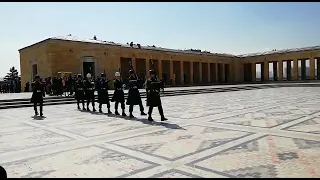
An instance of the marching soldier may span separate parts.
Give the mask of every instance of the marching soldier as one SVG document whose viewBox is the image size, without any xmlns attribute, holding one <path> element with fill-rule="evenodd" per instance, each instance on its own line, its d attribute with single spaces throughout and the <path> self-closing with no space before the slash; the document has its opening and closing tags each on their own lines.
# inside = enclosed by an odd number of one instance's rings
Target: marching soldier
<svg viewBox="0 0 320 180">
<path fill-rule="evenodd" d="M 95 105 L 94 93 L 95 91 L 94 86 L 95 88 L 95 82 L 91 79 L 91 75 L 89 72 L 86 77 L 88 78 L 82 83 L 84 83 L 85 97 L 87 101 L 87 111 L 90 111 L 89 105 L 91 101 L 92 104 L 93 110 L 93 112 L 96 112 Z"/>
<path fill-rule="evenodd" d="M 99 112 L 102 113 L 102 104 L 107 104 L 108 111 L 108 115 L 109 114 L 113 113 L 110 110 L 110 104 L 108 92 L 109 88 L 107 83 L 111 81 L 106 79 L 106 76 L 103 72 L 101 75 L 101 80 L 97 82 L 98 98 L 99 108 Z"/>
<path fill-rule="evenodd" d="M 139 105 L 140 109 L 141 115 L 147 115 L 144 112 L 144 106 L 143 108 L 141 97 L 137 85 L 138 87 L 138 80 L 136 76 L 135 78 L 135 74 L 133 70 L 129 70 L 130 77 L 129 78 L 129 87 L 128 96 L 126 104 L 129 105 L 130 118 L 134 118 L 133 113 L 132 115 L 134 105 Z"/>
<path fill-rule="evenodd" d="M 126 116 L 125 111 L 124 97 L 124 93 L 123 89 L 125 86 L 122 80 L 121 81 L 120 73 L 118 72 L 115 73 L 115 78 L 117 78 L 113 81 L 114 85 L 114 93 L 111 102 L 115 102 L 115 114 L 117 115 L 121 115 L 118 112 L 118 104 L 121 103 L 122 115 L 122 116 Z"/>
<path fill-rule="evenodd" d="M 75 98 L 77 101 L 77 106 L 79 110 L 80 108 L 80 106 L 79 105 L 81 100 L 82 105 L 82 109 L 85 110 L 85 106 L 84 99 L 85 99 L 84 94 L 84 85 L 83 83 L 81 74 L 78 74 L 77 77 L 77 79 L 75 83 Z"/>
<path fill-rule="evenodd" d="M 149 70 L 150 76 L 150 77 L 147 81 L 146 85 L 147 97 L 147 106 L 149 106 L 148 116 L 148 120 L 151 121 L 153 121 L 153 119 L 151 115 L 153 110 L 153 107 L 158 107 L 159 113 L 161 117 L 161 121 L 164 121 L 168 119 L 164 117 L 162 105 L 160 95 L 160 89 L 163 89 L 163 87 L 161 87 L 161 82 L 155 76 L 155 71 L 153 70 Z"/>
<path fill-rule="evenodd" d="M 32 89 L 33 93 L 31 99 L 31 101 L 34 105 L 34 109 L 36 117 L 38 114 L 37 108 L 37 104 L 39 103 L 40 109 L 40 116 L 43 116 L 43 97 L 45 97 L 45 93 L 44 86 L 40 80 L 40 76 L 38 75 L 35 76 L 35 80 L 32 84 Z"/>
</svg>

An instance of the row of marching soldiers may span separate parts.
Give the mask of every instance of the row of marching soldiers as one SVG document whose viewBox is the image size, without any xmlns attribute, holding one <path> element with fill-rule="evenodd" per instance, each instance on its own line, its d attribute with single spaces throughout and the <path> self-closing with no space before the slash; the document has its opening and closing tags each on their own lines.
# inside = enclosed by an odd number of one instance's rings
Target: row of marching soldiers
<svg viewBox="0 0 320 180">
<path fill-rule="evenodd" d="M 109 81 L 104 73 L 101 74 L 101 79 L 96 85 L 94 79 L 92 79 L 91 74 L 87 74 L 86 78 L 84 81 L 81 74 L 77 74 L 77 79 L 75 83 L 75 98 L 77 101 L 77 106 L 80 110 L 80 102 L 82 105 L 82 110 L 90 111 L 89 105 L 92 104 L 92 109 L 95 113 L 95 95 L 94 93 L 96 89 L 98 93 L 99 112 L 102 113 L 102 105 L 106 104 L 108 109 L 107 113 L 112 115 L 112 111 L 110 109 L 110 104 L 108 91 L 109 89 L 108 84 Z M 164 88 L 159 80 L 156 76 L 156 72 L 153 70 L 149 70 L 150 78 L 145 81 L 147 96 L 147 106 L 149 106 L 148 117 L 148 121 L 153 121 L 152 112 L 154 107 L 158 107 L 159 112 L 161 117 L 161 121 L 167 120 L 164 115 L 161 101 L 160 96 L 160 90 Z M 129 88 L 128 95 L 126 103 L 129 107 L 130 118 L 134 118 L 133 111 L 134 105 L 139 105 L 140 109 L 141 115 L 146 115 L 144 109 L 138 88 L 138 82 L 139 80 L 135 74 L 134 70 L 130 70 L 129 85 L 128 83 Z M 125 85 L 123 81 L 119 72 L 115 72 L 115 79 L 113 80 L 114 88 L 114 93 L 112 97 L 111 102 L 115 102 L 115 115 L 121 115 L 118 111 L 118 105 L 121 105 L 122 112 L 121 116 L 127 116 L 125 112 L 125 102 L 124 91 Z M 40 76 L 35 76 L 35 82 L 32 83 L 33 94 L 31 100 L 34 104 L 35 115 L 38 115 L 37 104 L 39 104 L 40 108 L 40 116 L 43 116 L 43 98 L 45 95 L 43 86 L 40 81 Z M 86 108 L 85 105 L 85 100 L 86 102 Z"/>
</svg>

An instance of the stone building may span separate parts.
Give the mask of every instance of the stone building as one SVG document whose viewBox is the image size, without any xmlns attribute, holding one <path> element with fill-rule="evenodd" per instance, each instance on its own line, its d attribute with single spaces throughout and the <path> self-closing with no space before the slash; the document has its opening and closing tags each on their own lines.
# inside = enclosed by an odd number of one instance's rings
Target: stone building
<svg viewBox="0 0 320 180">
<path fill-rule="evenodd" d="M 144 77 L 148 72 L 150 68 L 154 68 L 158 72 L 158 76 L 167 81 L 174 77 L 177 85 L 223 84 L 230 83 L 246 83 L 257 82 L 256 71 L 257 67 L 261 67 L 261 81 L 265 81 L 274 80 L 278 81 L 287 80 L 298 80 L 298 62 L 301 63 L 301 79 L 314 79 L 319 73 L 320 68 L 317 68 L 317 73 L 315 73 L 315 64 L 319 65 L 315 59 L 320 56 L 320 46 L 305 48 L 285 50 L 278 51 L 274 50 L 269 52 L 243 55 L 236 55 L 212 53 L 205 51 L 189 49 L 190 50 L 177 50 L 137 44 L 132 43 L 122 44 L 100 40 L 95 37 L 90 40 L 83 40 L 70 35 L 65 37 L 59 37 L 49 38 L 21 49 L 20 50 L 21 83 L 24 84 L 29 81 L 32 81 L 35 74 L 39 74 L 42 77 L 56 76 L 58 72 L 68 72 L 85 74 L 90 73 L 96 76 L 105 71 L 108 76 L 113 78 L 114 72 L 120 71 L 123 76 L 128 76 L 129 65 L 131 62 L 139 77 Z M 310 67 L 310 74 L 308 78 L 306 75 L 306 65 L 309 60 Z M 273 77 L 269 77 L 270 67 L 272 71 Z M 286 68 L 286 72 L 282 71 Z"/>
</svg>

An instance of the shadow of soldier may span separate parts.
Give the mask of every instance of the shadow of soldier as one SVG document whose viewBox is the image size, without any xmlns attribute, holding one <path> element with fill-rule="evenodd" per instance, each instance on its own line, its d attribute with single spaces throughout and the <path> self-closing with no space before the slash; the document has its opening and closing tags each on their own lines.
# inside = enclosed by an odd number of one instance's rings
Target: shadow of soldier
<svg viewBox="0 0 320 180">
<path fill-rule="evenodd" d="M 5 169 L 1 166 L 0 167 L 0 179 L 3 179 L 7 178 L 7 173 Z"/>
<path fill-rule="evenodd" d="M 43 116 L 37 116 L 33 115 L 35 116 L 30 117 L 34 119 L 32 120 L 43 120 L 47 117 Z"/>
<path fill-rule="evenodd" d="M 187 130 L 177 124 L 168 123 L 167 121 L 148 121 L 148 119 L 146 118 L 131 118 L 127 116 L 127 117 L 122 118 L 124 119 L 132 121 L 141 122 L 141 123 L 150 125 L 155 126 L 160 126 L 164 127 L 168 129 L 174 129 Z"/>
</svg>

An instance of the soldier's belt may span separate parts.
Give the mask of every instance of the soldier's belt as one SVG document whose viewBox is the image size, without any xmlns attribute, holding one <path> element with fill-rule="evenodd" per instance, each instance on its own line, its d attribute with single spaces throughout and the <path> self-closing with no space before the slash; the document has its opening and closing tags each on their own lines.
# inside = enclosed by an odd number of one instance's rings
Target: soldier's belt
<svg viewBox="0 0 320 180">
<path fill-rule="evenodd" d="M 39 93 L 43 92 L 40 90 L 35 91 L 38 93 Z"/>
<path fill-rule="evenodd" d="M 106 90 L 106 88 L 101 88 L 102 90 Z"/>
<path fill-rule="evenodd" d="M 115 90 L 122 90 L 122 88 L 118 88 Z"/>
<path fill-rule="evenodd" d="M 80 90 L 78 91 L 83 90 L 83 88 L 79 88 L 76 90 Z"/>
<path fill-rule="evenodd" d="M 87 88 L 87 90 L 93 90 L 93 88 Z"/>
</svg>

